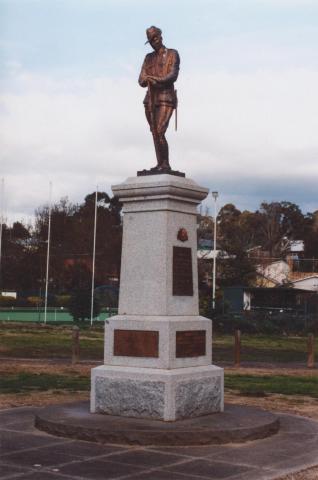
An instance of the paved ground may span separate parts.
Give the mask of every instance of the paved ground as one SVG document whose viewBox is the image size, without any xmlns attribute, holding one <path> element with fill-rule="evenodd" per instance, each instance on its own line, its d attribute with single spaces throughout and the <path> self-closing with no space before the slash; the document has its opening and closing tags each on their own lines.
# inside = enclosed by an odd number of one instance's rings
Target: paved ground
<svg viewBox="0 0 318 480">
<path fill-rule="evenodd" d="M 271 480 L 293 471 L 297 471 L 318 464 L 318 423 L 304 418 L 290 415 L 281 415 L 281 428 L 279 433 L 270 438 L 238 445 L 195 447 L 161 447 L 152 448 L 103 445 L 54 437 L 39 431 L 33 427 L 34 413 L 39 410 L 30 406 L 0 411 L 0 479 L 59 480 L 67 479 L 86 480 L 90 479 L 165 480 Z"/>
</svg>

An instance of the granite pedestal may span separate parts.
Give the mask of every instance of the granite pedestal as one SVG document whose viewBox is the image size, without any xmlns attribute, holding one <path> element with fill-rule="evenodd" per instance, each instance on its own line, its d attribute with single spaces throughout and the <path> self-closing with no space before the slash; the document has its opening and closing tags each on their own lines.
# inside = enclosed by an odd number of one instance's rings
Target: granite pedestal
<svg viewBox="0 0 318 480">
<path fill-rule="evenodd" d="M 123 203 L 123 237 L 119 307 L 118 315 L 107 320 L 105 326 L 105 352 L 104 365 L 93 369 L 91 379 L 91 412 L 96 413 L 171 421 L 224 411 L 223 388 L 223 369 L 212 365 L 212 321 L 199 315 L 198 302 L 197 245 L 197 206 L 207 196 L 208 190 L 197 185 L 193 180 L 165 174 L 128 178 L 124 183 L 112 187 L 114 195 Z"/>
</svg>

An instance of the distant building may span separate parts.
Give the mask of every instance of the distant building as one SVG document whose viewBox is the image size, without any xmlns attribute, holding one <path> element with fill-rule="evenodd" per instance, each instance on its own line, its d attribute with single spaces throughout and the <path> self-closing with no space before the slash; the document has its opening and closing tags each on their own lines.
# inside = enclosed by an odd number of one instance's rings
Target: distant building
<svg viewBox="0 0 318 480">
<path fill-rule="evenodd" d="M 318 298 L 317 294 L 298 288 L 283 287 L 275 288 L 249 287 L 238 286 L 236 287 L 228 287 L 224 288 L 224 295 L 223 299 L 226 310 L 232 313 L 240 313 L 244 311 L 269 311 L 273 313 L 299 312 L 302 313 L 310 311 L 317 311 L 318 307 Z"/>
<path fill-rule="evenodd" d="M 257 279 L 256 281 L 257 285 L 264 287 L 271 287 L 279 285 L 287 282 L 290 274 L 290 265 L 286 261 L 282 260 L 278 260 L 270 263 L 263 263 L 258 265 L 256 269 L 257 271 Z"/>
<path fill-rule="evenodd" d="M 309 276 L 298 279 L 291 282 L 295 288 L 303 290 L 317 292 L 318 294 L 318 276 L 317 274 Z"/>
<path fill-rule="evenodd" d="M 1 293 L 0 291 L 0 295 L 4 297 L 10 297 L 17 298 L 17 292 L 15 291 L 2 291 Z"/>
<path fill-rule="evenodd" d="M 293 253 L 305 252 L 304 251 L 304 241 L 302 240 L 294 240 L 289 242 L 289 251 Z"/>
<path fill-rule="evenodd" d="M 318 259 L 308 259 L 304 258 L 304 244 L 303 240 L 291 240 L 285 239 L 287 253 L 285 259 L 272 259 L 267 256 L 268 252 L 262 251 L 259 246 L 249 250 L 248 255 L 258 263 L 256 268 L 257 272 L 257 278 L 256 285 L 263 287 L 271 287 L 289 284 L 302 289 L 311 291 L 315 290 L 314 285 L 318 282 L 314 279 L 318 274 Z M 302 282 L 299 280 L 307 280 Z"/>
<path fill-rule="evenodd" d="M 204 238 L 200 238 L 198 241 L 198 249 L 201 250 L 213 250 L 214 244 L 213 240 L 211 239 Z"/>
</svg>

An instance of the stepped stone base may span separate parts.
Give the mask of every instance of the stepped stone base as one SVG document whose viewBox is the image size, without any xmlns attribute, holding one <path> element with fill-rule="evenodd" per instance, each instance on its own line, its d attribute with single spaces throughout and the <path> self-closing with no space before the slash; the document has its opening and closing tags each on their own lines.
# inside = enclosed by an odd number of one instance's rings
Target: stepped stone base
<svg viewBox="0 0 318 480">
<path fill-rule="evenodd" d="M 105 321 L 105 332 L 104 365 L 93 369 L 91 377 L 91 412 L 120 417 L 132 417 L 136 419 L 162 420 L 167 422 L 198 417 L 223 411 L 223 370 L 212 365 L 212 321 L 199 315 L 198 299 L 197 248 L 197 205 L 208 195 L 208 189 L 201 187 L 192 180 L 181 176 L 155 171 L 156 175 L 144 172 L 112 187 L 113 193 L 123 204 L 123 234 L 118 315 Z"/>
<path fill-rule="evenodd" d="M 210 415 L 187 419 L 176 422 L 167 422 L 89 413 L 89 407 L 88 402 L 78 402 L 71 404 L 57 405 L 46 407 L 37 413 L 35 423 L 36 427 L 49 433 L 55 435 L 101 443 L 127 444 L 134 445 L 149 445 L 174 446 L 220 444 L 224 444 L 232 442 L 239 443 L 268 437 L 278 432 L 280 424 L 277 416 L 271 413 L 257 408 L 235 405 L 226 405 L 224 413 L 217 413 Z"/>
<path fill-rule="evenodd" d="M 91 386 L 91 413 L 105 413 L 109 415 L 171 421 L 200 416 L 224 411 L 224 398 L 223 393 L 224 389 L 223 370 L 213 365 L 196 367 L 178 368 L 172 370 L 131 367 L 125 367 L 105 365 L 92 369 Z"/>
</svg>

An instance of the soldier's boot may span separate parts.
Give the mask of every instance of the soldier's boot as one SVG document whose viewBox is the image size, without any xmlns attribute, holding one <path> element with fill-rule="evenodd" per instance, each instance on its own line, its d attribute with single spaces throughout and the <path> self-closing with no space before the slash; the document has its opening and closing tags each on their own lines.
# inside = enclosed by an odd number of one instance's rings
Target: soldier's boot
<svg viewBox="0 0 318 480">
<path fill-rule="evenodd" d="M 170 170 L 171 170 L 171 168 L 169 162 L 169 151 L 168 144 L 164 136 L 164 134 L 160 139 L 159 145 L 160 159 L 158 163 L 158 169 L 165 171 Z"/>
</svg>

